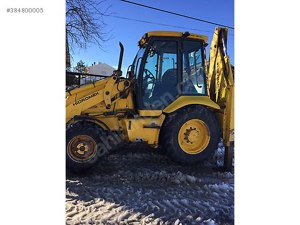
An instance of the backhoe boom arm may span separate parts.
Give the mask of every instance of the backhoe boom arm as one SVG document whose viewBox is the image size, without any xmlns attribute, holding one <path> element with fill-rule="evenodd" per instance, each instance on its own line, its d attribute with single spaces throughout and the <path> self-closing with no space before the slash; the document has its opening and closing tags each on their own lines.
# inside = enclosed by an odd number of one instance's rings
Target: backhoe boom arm
<svg viewBox="0 0 300 225">
<path fill-rule="evenodd" d="M 223 139 L 226 147 L 230 147 L 230 143 L 234 141 L 234 78 L 229 56 L 227 54 L 227 40 L 228 28 L 222 28 L 216 27 L 214 35 L 211 44 L 210 51 L 209 66 L 207 76 L 207 83 L 208 91 L 210 98 L 214 101 L 220 106 L 221 110 L 217 115 L 221 125 L 223 133 Z"/>
</svg>

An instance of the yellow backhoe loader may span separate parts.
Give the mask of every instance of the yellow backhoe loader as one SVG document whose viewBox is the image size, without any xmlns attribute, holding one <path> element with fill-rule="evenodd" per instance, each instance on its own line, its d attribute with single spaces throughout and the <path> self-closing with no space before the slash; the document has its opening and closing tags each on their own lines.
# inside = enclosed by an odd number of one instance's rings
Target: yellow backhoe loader
<svg viewBox="0 0 300 225">
<path fill-rule="evenodd" d="M 233 110 L 234 79 L 231 66 L 227 52 L 227 28 L 216 27 L 210 49 L 209 60 L 206 60 L 207 37 L 187 32 L 156 31 L 147 33 L 138 41 L 139 50 L 133 62 L 129 67 L 125 79 L 122 75 L 121 68 L 124 48 L 121 43 L 118 69 L 110 76 L 104 79 L 68 90 L 66 94 L 66 160 L 67 168 L 76 171 L 82 171 L 92 168 L 102 157 L 113 149 L 117 148 L 124 142 L 144 142 L 155 148 L 161 146 L 172 160 L 185 165 L 194 165 L 206 159 L 218 148 L 218 144 L 222 137 L 227 151 L 233 142 Z"/>
</svg>

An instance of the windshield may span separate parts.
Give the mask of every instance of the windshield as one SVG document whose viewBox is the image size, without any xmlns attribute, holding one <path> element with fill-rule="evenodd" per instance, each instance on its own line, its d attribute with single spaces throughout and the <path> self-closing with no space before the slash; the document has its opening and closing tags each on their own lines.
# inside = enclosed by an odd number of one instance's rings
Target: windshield
<svg viewBox="0 0 300 225">
<path fill-rule="evenodd" d="M 145 47 L 141 47 L 138 52 L 135 58 L 133 63 L 134 67 L 133 70 L 134 68 L 134 76 L 136 80 L 138 78 L 138 74 L 139 70 L 143 55 L 144 55 Z"/>
</svg>

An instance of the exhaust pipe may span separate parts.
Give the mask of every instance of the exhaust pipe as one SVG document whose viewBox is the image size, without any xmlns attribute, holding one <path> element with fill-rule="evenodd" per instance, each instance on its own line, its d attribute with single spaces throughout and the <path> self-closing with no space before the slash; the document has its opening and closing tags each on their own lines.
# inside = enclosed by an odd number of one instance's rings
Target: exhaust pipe
<svg viewBox="0 0 300 225">
<path fill-rule="evenodd" d="M 123 58 L 124 48 L 123 44 L 120 42 L 119 41 L 120 50 L 119 61 L 117 70 L 114 71 L 114 74 L 118 76 L 122 76 L 122 70 L 121 70 Z"/>
</svg>

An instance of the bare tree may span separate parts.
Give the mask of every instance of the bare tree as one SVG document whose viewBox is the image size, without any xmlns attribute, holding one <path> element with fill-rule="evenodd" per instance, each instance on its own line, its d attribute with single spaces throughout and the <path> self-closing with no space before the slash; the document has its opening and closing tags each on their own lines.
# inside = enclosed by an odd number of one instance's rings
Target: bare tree
<svg viewBox="0 0 300 225">
<path fill-rule="evenodd" d="M 108 41 L 107 34 L 104 30 L 105 25 L 103 18 L 103 16 L 107 15 L 109 7 L 103 7 L 105 0 L 66 0 L 66 55 L 67 53 L 66 60 L 67 68 L 70 64 L 69 47 L 72 51 L 73 47 L 86 48 L 88 43 L 97 44 L 101 49 L 103 42 Z"/>
</svg>

